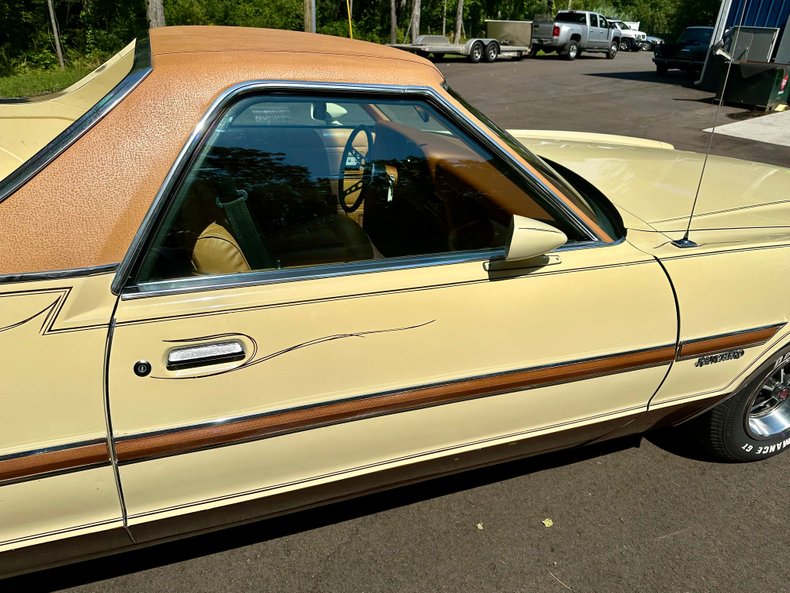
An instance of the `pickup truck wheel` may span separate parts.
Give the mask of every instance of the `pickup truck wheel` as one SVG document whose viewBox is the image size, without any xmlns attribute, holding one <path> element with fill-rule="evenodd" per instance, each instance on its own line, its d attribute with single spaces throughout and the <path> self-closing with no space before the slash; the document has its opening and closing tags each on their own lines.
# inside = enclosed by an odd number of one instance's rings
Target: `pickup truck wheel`
<svg viewBox="0 0 790 593">
<path fill-rule="evenodd" d="M 615 40 L 611 44 L 609 50 L 606 55 L 607 60 L 608 59 L 614 59 L 614 58 L 617 54 L 619 46 L 619 42 Z"/>
<path fill-rule="evenodd" d="M 542 47 L 536 44 L 533 44 L 529 53 L 529 57 L 535 58 L 538 54 L 541 48 Z"/>
<path fill-rule="evenodd" d="M 469 61 L 473 63 L 479 63 L 483 56 L 484 50 L 482 42 L 477 41 L 472 45 L 469 56 Z"/>
<path fill-rule="evenodd" d="M 578 43 L 574 40 L 569 42 L 569 43 L 565 51 L 564 56 L 567 60 L 571 61 L 575 59 L 578 55 L 579 51 Z"/>
<path fill-rule="evenodd" d="M 768 458 L 790 448 L 790 349 L 785 348 L 758 369 L 739 391 L 699 419 L 703 430 L 702 435 L 711 452 L 722 460 L 741 462 Z"/>
<path fill-rule="evenodd" d="M 485 51 L 484 58 L 485 56 L 485 61 L 490 63 L 496 61 L 499 54 L 499 45 L 495 42 L 491 42 L 485 47 Z"/>
<path fill-rule="evenodd" d="M 619 49 L 622 51 L 629 51 L 631 48 L 631 41 L 628 39 L 622 39 L 620 43 L 620 45 Z"/>
</svg>

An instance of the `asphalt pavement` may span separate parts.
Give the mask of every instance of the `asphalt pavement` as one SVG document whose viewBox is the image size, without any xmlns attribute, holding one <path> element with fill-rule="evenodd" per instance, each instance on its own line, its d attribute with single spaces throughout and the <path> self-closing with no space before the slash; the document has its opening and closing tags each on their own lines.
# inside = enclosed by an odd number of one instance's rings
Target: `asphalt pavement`
<svg viewBox="0 0 790 593">
<path fill-rule="evenodd" d="M 713 592 L 790 593 L 790 568 L 786 559 L 790 543 L 790 453 L 754 464 L 722 464 L 707 459 L 696 444 L 680 432 L 661 433 L 528 459 L 115 557 L 88 562 L 0 583 L 0 590 L 8 592 L 46 590 L 113 593 L 138 591 L 209 592 L 508 592 L 555 593 Z M 438 64 L 451 85 L 504 127 L 578 130 L 631 135 L 670 142 L 683 149 L 706 150 L 716 109 L 710 93 L 693 88 L 692 80 L 679 74 L 657 78 L 649 54 L 619 54 L 615 60 L 586 55 L 571 63 L 550 57 L 476 65 L 450 60 Z M 716 153 L 790 166 L 790 148 L 732 136 L 715 136 L 711 150 Z M 721 122 L 743 121 L 756 115 L 725 105 L 720 114 Z"/>
</svg>

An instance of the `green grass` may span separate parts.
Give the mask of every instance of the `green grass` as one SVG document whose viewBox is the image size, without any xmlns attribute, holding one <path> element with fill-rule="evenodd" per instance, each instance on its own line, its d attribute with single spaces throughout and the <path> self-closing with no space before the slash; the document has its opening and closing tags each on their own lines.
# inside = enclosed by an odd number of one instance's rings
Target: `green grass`
<svg viewBox="0 0 790 593">
<path fill-rule="evenodd" d="M 94 69 L 96 66 L 82 63 L 68 67 L 64 70 L 57 69 L 31 70 L 5 77 L 0 77 L 0 97 L 26 97 L 57 92 L 76 82 Z"/>
</svg>

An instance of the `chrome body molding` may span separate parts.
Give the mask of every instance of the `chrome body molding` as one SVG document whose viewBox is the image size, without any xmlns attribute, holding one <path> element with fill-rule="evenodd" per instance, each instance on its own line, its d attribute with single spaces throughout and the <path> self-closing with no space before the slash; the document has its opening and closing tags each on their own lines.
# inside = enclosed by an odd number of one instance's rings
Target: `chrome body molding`
<svg viewBox="0 0 790 593">
<path fill-rule="evenodd" d="M 676 360 L 682 361 L 729 351 L 763 345 L 775 336 L 787 323 L 781 322 L 774 324 L 730 332 L 713 336 L 682 341 L 678 345 Z"/>
<path fill-rule="evenodd" d="M 38 479 L 101 467 L 108 466 L 110 462 L 106 439 L 95 439 L 87 441 L 74 442 L 40 449 L 24 451 L 6 455 L 0 457 L 0 486 Z"/>
<path fill-rule="evenodd" d="M 544 199 L 560 210 L 572 225 L 592 242 L 597 243 L 601 240 L 575 213 L 525 166 L 500 146 L 499 140 L 474 122 L 435 90 L 429 87 L 330 83 L 320 83 L 305 81 L 249 81 L 231 86 L 216 99 L 198 123 L 173 164 L 156 196 L 118 269 L 111 288 L 114 294 L 119 295 L 123 292 L 149 238 L 152 234 L 167 205 L 167 199 L 178 184 L 183 173 L 208 132 L 230 104 L 243 95 L 257 92 L 320 93 L 335 93 L 365 95 L 377 95 L 382 97 L 417 96 L 429 101 L 452 121 L 461 127 L 514 168 L 531 187 Z M 195 290 L 203 287 L 192 287 L 186 284 L 182 290 Z M 285 276 L 272 281 L 280 282 L 289 278 L 287 271 Z M 138 287 L 129 294 L 142 294 Z M 346 275 L 350 267 L 343 265 Z M 429 265 L 423 261 L 415 265 Z M 342 275 L 336 270 L 334 275 Z"/>
<path fill-rule="evenodd" d="M 582 426 L 590 422 L 603 422 L 619 417 L 640 414 L 646 412 L 646 406 L 637 406 L 601 414 L 563 423 L 486 438 L 422 452 L 384 460 L 307 478 L 227 495 L 164 508 L 155 511 L 130 515 L 129 519 L 135 519 L 186 508 L 207 504 L 226 501 L 289 487 L 298 486 L 333 478 L 340 478 L 360 472 L 368 472 L 386 466 L 406 462 L 413 462 L 418 463 L 422 460 L 440 455 L 451 455 L 456 451 L 470 447 L 486 449 L 514 439 L 521 440 L 529 440 L 529 436 L 535 433 L 560 429 L 571 429 Z"/>
<path fill-rule="evenodd" d="M 407 388 L 366 394 L 328 401 L 161 430 L 120 436 L 115 439 L 117 458 L 121 465 L 244 443 L 349 422 L 500 395 L 670 364 L 674 359 L 675 345 L 669 344 L 634 351 L 457 379 L 450 381 L 412 386 Z"/>
<path fill-rule="evenodd" d="M 102 119 L 144 80 L 152 72 L 150 43 L 147 37 L 137 38 L 133 65 L 128 75 L 100 101 L 32 157 L 0 182 L 0 204 L 54 160 Z"/>
</svg>

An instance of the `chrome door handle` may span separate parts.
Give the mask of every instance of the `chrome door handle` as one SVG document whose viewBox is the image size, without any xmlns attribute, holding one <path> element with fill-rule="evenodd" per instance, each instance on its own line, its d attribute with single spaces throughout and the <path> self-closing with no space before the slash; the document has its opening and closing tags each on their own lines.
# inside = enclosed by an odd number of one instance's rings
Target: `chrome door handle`
<svg viewBox="0 0 790 593">
<path fill-rule="evenodd" d="M 168 351 L 166 370 L 177 370 L 243 360 L 246 355 L 243 343 L 238 340 L 232 340 L 185 347 L 174 348 Z"/>
</svg>

